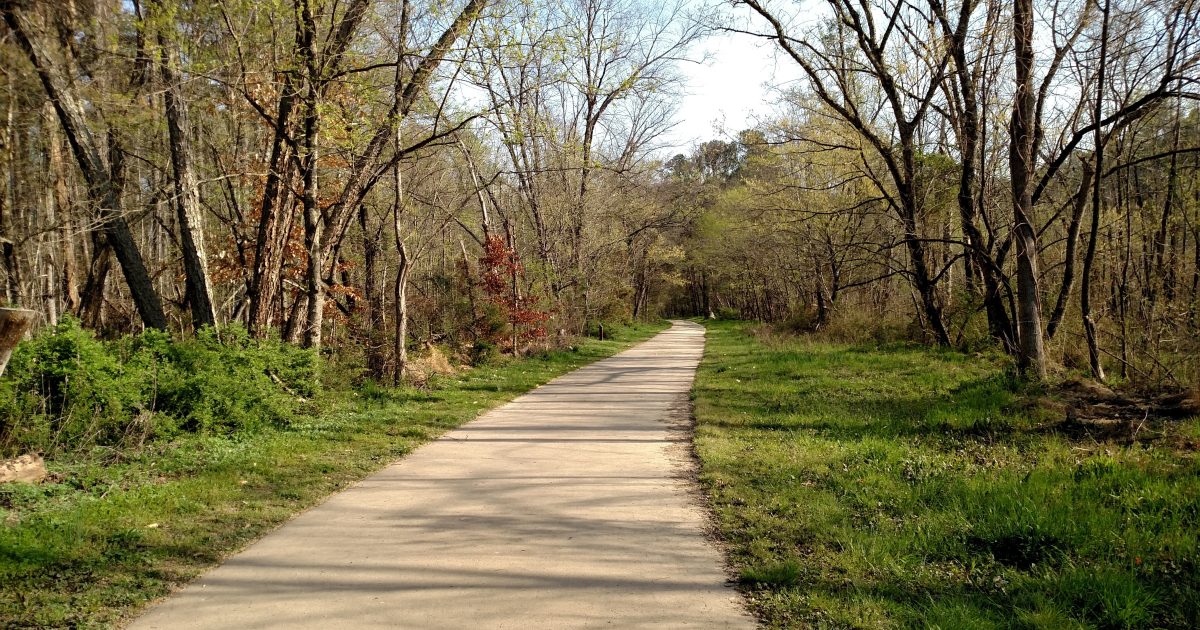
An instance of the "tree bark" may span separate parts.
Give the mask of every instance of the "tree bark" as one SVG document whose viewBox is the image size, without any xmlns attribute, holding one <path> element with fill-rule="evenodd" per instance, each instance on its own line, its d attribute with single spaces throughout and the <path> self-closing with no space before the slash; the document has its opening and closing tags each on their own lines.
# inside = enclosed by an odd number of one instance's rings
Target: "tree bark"
<svg viewBox="0 0 1200 630">
<path fill-rule="evenodd" d="M 17 199 L 16 150 L 16 133 L 14 123 L 14 115 L 16 104 L 13 91 L 13 81 L 12 72 L 7 72 L 8 103 L 5 130 L 3 135 L 4 175 L 6 179 L 5 194 L 0 200 L 0 257 L 3 261 L 6 275 L 6 283 L 4 289 L 4 299 L 7 304 L 21 305 L 25 299 L 23 292 L 22 269 L 18 247 L 21 237 L 16 233 L 18 205 Z"/>
<path fill-rule="evenodd" d="M 1061 322 L 1068 302 L 1073 291 L 1075 278 L 1075 265 L 1078 254 L 1078 243 L 1083 213 L 1087 205 L 1088 196 L 1091 191 L 1094 169 L 1092 163 L 1085 160 L 1082 164 L 1082 174 L 1080 186 L 1072 200 L 1072 213 L 1066 238 L 1063 277 L 1056 303 L 1048 320 L 1046 331 L 1046 340 L 1052 340 Z"/>
<path fill-rule="evenodd" d="M 406 246 L 399 238 L 397 243 L 398 253 L 398 263 L 394 291 L 395 309 L 394 318 L 395 322 L 394 351 L 395 362 L 393 377 L 393 384 L 399 386 L 403 380 L 407 367 L 408 358 L 407 347 L 408 312 L 407 303 L 407 286 L 411 269 Z"/>
<path fill-rule="evenodd" d="M 268 169 L 261 202 L 255 249 L 254 269 L 251 281 L 249 318 L 248 327 L 251 334 L 258 337 L 265 337 L 271 327 L 279 297 L 286 242 L 292 225 L 289 184 L 291 179 L 290 151 L 287 145 L 291 115 L 298 95 L 293 72 L 286 72 L 277 106 L 271 151 L 268 161 Z"/>
<path fill-rule="evenodd" d="M 79 274 L 75 243 L 76 236 L 68 187 L 68 177 L 62 155 L 60 139 L 54 122 L 48 122 L 47 127 L 47 136 L 46 141 L 48 160 L 53 179 L 53 199 L 60 226 L 59 233 L 62 245 L 62 271 L 61 284 L 64 311 L 78 315 L 81 304 L 78 278 Z"/>
<path fill-rule="evenodd" d="M 105 297 L 106 282 L 108 274 L 111 269 L 111 248 L 108 244 L 105 234 L 101 232 L 92 232 L 92 258 L 89 264 L 88 274 L 81 297 L 78 314 L 84 325 L 89 328 L 96 328 L 100 327 Z"/>
<path fill-rule="evenodd" d="M 381 231 L 370 224 L 368 206 L 364 204 L 359 207 L 359 219 L 363 234 L 364 258 L 364 302 L 365 336 L 367 341 L 366 358 L 368 371 L 374 379 L 381 381 L 385 375 L 386 359 L 384 349 L 384 286 L 379 281 L 379 258 L 381 250 Z"/>
<path fill-rule="evenodd" d="M 324 248 L 322 242 L 322 215 L 318 203 L 318 183 L 317 172 L 319 156 L 319 70 L 316 56 L 315 35 L 316 24 L 310 0 L 302 0 L 300 27 L 304 30 L 302 52 L 306 74 L 305 107 L 301 145 L 303 176 L 303 190 L 302 201 L 306 248 L 308 255 L 306 274 L 307 307 L 303 329 L 303 346 L 320 349 L 322 338 L 323 317 L 325 302 L 325 285 L 322 272 L 324 267 Z"/>
<path fill-rule="evenodd" d="M 1109 21 L 1110 2 L 1105 0 L 1102 17 L 1100 56 L 1095 96 L 1094 115 L 1095 168 L 1096 174 L 1093 182 L 1091 224 L 1087 251 L 1082 271 L 1081 288 L 1081 313 L 1089 355 L 1089 364 L 1092 375 L 1096 380 L 1104 382 L 1105 375 L 1099 349 L 1095 322 L 1091 310 L 1091 276 L 1095 258 L 1101 209 L 1101 188 L 1104 174 L 1103 166 L 1105 143 L 1101 133 Z"/>
<path fill-rule="evenodd" d="M 217 322 L 207 267 L 207 260 L 198 182 L 195 172 L 190 137 L 190 119 L 178 72 L 178 57 L 161 29 L 157 36 L 160 48 L 160 70 L 164 84 L 163 97 L 174 177 L 173 184 L 179 225 L 178 229 L 186 280 L 186 290 L 194 327 L 216 326 Z"/>
<path fill-rule="evenodd" d="M 1016 94 L 1010 125 L 1010 141 L 1009 156 L 1014 215 L 1014 234 L 1017 256 L 1017 327 L 1020 350 L 1018 365 L 1025 374 L 1039 380 L 1044 380 L 1047 371 L 1041 320 L 1038 237 L 1031 221 L 1032 205 L 1031 184 L 1036 158 L 1033 152 L 1035 128 L 1035 96 L 1033 88 L 1034 55 L 1033 46 L 1033 0 L 1014 0 L 1014 27 L 1016 74 Z"/>
<path fill-rule="evenodd" d="M 8 308 L 0 308 L 0 376 L 2 376 L 13 351 L 26 332 L 33 323 L 37 315 L 36 311 Z"/>
</svg>

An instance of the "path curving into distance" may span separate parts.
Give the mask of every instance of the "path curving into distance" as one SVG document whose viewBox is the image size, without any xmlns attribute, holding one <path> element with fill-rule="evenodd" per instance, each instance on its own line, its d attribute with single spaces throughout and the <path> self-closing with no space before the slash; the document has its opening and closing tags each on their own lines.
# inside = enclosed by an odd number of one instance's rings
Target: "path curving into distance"
<svg viewBox="0 0 1200 630">
<path fill-rule="evenodd" d="M 152 608 L 130 625 L 133 629 L 264 628 L 562 629 L 569 628 L 750 628 L 754 626 L 723 572 L 721 554 L 706 537 L 706 516 L 695 497 L 686 400 L 704 345 L 704 328 L 691 322 L 675 322 L 670 329 L 628 351 L 567 374 L 451 432 L 299 516 Z"/>
</svg>

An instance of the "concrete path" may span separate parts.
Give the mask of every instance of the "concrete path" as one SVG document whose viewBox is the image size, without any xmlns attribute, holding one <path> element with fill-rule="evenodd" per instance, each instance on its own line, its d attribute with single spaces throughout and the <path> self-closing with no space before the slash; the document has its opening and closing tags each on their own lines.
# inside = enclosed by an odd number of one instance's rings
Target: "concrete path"
<svg viewBox="0 0 1200 630">
<path fill-rule="evenodd" d="M 704 345 L 702 326 L 677 321 L 671 329 L 628 351 L 569 374 L 480 417 L 303 514 L 153 608 L 131 624 L 134 629 L 245 628 L 420 628 L 453 630 L 599 628 L 752 628 L 755 623 L 742 609 L 737 593 L 725 584 L 721 556 L 705 537 L 705 515 L 696 500 L 686 422 L 687 396 Z"/>
</svg>

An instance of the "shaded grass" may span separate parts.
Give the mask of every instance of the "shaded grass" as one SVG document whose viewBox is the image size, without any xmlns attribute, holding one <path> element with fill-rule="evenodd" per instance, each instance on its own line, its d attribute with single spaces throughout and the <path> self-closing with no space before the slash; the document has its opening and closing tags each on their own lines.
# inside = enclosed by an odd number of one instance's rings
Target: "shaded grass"
<svg viewBox="0 0 1200 630">
<path fill-rule="evenodd" d="M 1044 428 L 1048 418 L 1030 417 L 1020 402 L 1029 393 L 1007 375 L 1000 359 L 901 345 L 873 347 L 816 343 L 803 338 L 758 340 L 743 323 L 712 322 L 696 387 L 697 449 L 702 462 L 702 476 L 735 565 L 760 617 L 771 627 L 1123 628 L 1200 626 L 1200 572 L 1197 543 L 1200 520 L 1200 463 L 1194 450 L 1075 441 Z M 1193 435 L 1200 421 L 1192 418 L 1175 429 Z"/>
<path fill-rule="evenodd" d="M 329 495 L 393 461 L 444 432 L 559 375 L 612 354 L 665 328 L 665 323 L 612 330 L 608 341 L 585 339 L 574 348 L 477 369 L 452 377 L 437 377 L 423 390 L 368 387 L 359 392 L 341 392 L 321 401 L 322 412 L 294 420 L 288 427 L 249 434 L 187 435 L 131 453 L 100 449 L 47 463 L 56 481 L 40 485 L 13 484 L 0 490 L 0 627 L 99 627 L 117 624 L 150 600 L 160 597 Z"/>
</svg>

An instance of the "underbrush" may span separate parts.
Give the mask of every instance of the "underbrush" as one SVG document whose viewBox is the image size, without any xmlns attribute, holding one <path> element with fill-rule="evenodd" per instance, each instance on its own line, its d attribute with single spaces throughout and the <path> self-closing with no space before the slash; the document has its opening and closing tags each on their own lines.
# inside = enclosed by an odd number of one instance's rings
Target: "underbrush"
<svg viewBox="0 0 1200 630">
<path fill-rule="evenodd" d="M 318 390 L 318 359 L 314 353 L 276 341 L 252 339 L 244 330 L 233 325 L 219 331 L 204 328 L 193 339 L 173 340 L 167 333 L 152 331 L 114 341 L 99 341 L 73 319 L 69 318 L 19 345 L 0 384 L 0 457 L 33 450 L 52 455 L 101 447 L 124 449 L 185 432 L 228 434 L 285 426 L 299 415 L 310 410 L 309 403 Z"/>
<path fill-rule="evenodd" d="M 1076 431 L 1062 414 L 1028 402 L 1054 393 L 1013 379 L 1005 358 L 931 349 L 912 344 L 848 344 L 777 334 L 760 340 L 745 323 L 710 322 L 707 353 L 696 382 L 697 446 L 705 484 L 735 565 L 756 611 L 769 627 L 1088 628 L 1200 628 L 1200 418 L 1176 419 L 1156 426 L 1161 435 L 1151 440 L 1110 439 Z"/>
</svg>

